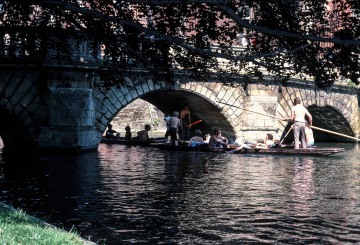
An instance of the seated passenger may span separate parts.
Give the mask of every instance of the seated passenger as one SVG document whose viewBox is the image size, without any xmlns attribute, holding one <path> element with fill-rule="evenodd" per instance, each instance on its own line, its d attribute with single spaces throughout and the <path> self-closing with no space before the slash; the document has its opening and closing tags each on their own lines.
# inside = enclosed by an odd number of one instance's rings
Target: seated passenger
<svg viewBox="0 0 360 245">
<path fill-rule="evenodd" d="M 273 136 L 272 134 L 268 133 L 266 136 L 265 140 L 258 140 L 258 142 L 255 147 L 257 149 L 267 149 L 274 145 Z"/>
<path fill-rule="evenodd" d="M 228 139 L 222 136 L 221 133 L 221 129 L 216 127 L 214 128 L 213 129 L 213 134 L 210 138 L 209 143 L 209 147 L 212 148 L 227 148 L 228 146 Z"/>
<path fill-rule="evenodd" d="M 209 141 L 211 137 L 211 136 L 208 132 L 207 134 L 205 134 L 203 143 L 204 142 L 205 143 L 209 143 Z"/>
<path fill-rule="evenodd" d="M 241 140 L 235 140 L 234 144 L 232 145 L 234 146 L 238 146 L 235 149 L 228 152 L 226 153 L 235 153 L 242 150 L 243 149 L 252 149 L 256 146 L 255 145 L 249 142 L 244 142 Z"/>
<path fill-rule="evenodd" d="M 193 147 L 197 147 L 201 145 L 204 141 L 202 136 L 202 132 L 200 130 L 196 130 L 195 132 L 195 136 L 191 137 L 189 141 L 189 146 Z"/>
<path fill-rule="evenodd" d="M 147 124 L 146 126 L 145 124 L 145 129 L 137 132 L 137 135 L 139 135 L 135 138 L 138 140 L 145 141 L 149 141 L 150 139 L 148 133 L 151 129 L 151 126 Z"/>
<path fill-rule="evenodd" d="M 309 125 L 309 124 L 306 120 L 305 125 L 306 123 L 305 134 L 306 139 L 307 147 L 313 147 L 314 145 L 314 139 L 313 132 L 310 126 Z"/>
<path fill-rule="evenodd" d="M 110 124 L 108 125 L 108 129 L 105 134 L 105 135 L 107 139 L 115 139 L 120 137 L 120 133 L 119 133 L 116 131 L 112 129 L 112 125 Z"/>
<path fill-rule="evenodd" d="M 130 141 L 132 137 L 132 135 L 131 131 L 130 126 L 126 126 L 125 129 L 126 133 L 125 131 L 125 140 Z"/>
</svg>

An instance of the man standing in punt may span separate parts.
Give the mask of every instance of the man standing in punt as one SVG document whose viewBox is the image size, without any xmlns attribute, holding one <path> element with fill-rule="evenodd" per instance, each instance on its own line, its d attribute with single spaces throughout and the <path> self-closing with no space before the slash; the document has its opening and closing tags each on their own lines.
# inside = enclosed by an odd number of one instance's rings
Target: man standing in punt
<svg viewBox="0 0 360 245">
<path fill-rule="evenodd" d="M 310 113 L 308 111 L 302 104 L 300 98 L 295 98 L 294 101 L 294 105 L 291 110 L 291 120 L 294 121 L 294 129 L 293 127 L 294 133 L 294 149 L 299 149 L 299 145 L 300 141 L 299 139 L 301 133 L 301 145 L 304 150 L 307 146 L 306 141 L 305 131 L 306 127 L 306 120 L 305 116 L 307 116 L 309 121 L 308 123 L 310 127 L 312 124 L 312 117 Z"/>
<path fill-rule="evenodd" d="M 191 119 L 190 110 L 188 104 L 185 104 L 180 112 L 180 117 L 181 135 L 181 139 L 184 140 L 188 141 L 190 138 L 190 134 L 189 130 L 191 127 Z"/>
</svg>

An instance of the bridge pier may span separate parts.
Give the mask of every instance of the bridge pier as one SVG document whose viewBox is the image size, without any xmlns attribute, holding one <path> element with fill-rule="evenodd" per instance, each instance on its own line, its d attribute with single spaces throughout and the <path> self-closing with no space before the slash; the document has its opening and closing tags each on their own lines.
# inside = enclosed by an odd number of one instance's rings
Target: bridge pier
<svg viewBox="0 0 360 245">
<path fill-rule="evenodd" d="M 39 142 L 39 148 L 43 150 L 52 150 L 81 151 L 93 150 L 97 149 L 100 137 L 96 131 L 95 122 L 95 109 L 93 101 L 93 89 L 69 88 L 58 88 L 50 87 L 49 89 L 50 93 L 47 99 L 46 108 L 43 114 L 43 119 L 47 120 L 47 125 L 40 127 Z"/>
</svg>

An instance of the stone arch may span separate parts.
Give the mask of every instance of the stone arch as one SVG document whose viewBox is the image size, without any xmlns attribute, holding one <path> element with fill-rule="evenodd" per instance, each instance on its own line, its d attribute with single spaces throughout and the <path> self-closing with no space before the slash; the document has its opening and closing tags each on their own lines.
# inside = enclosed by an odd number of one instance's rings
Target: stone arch
<svg viewBox="0 0 360 245">
<path fill-rule="evenodd" d="M 346 87 L 335 87 L 330 91 L 318 90 L 311 86 L 303 87 L 300 86 L 296 87 L 284 87 L 279 95 L 278 112 L 283 117 L 290 117 L 290 109 L 293 105 L 293 100 L 296 96 L 301 99 L 303 104 L 309 111 L 312 114 L 314 126 L 354 137 L 358 136 L 358 131 L 359 117 L 358 113 L 353 113 L 358 111 L 358 100 L 356 91 Z M 332 141 L 343 141 L 347 142 L 352 140 L 315 130 L 316 138 L 320 141 L 326 139 Z M 287 132 L 289 126 L 286 122 L 282 122 L 283 133 Z"/>
<path fill-rule="evenodd" d="M 177 105 L 187 102 L 192 108 L 193 120 L 203 119 L 202 128 L 206 131 L 211 131 L 212 126 L 218 126 L 222 128 L 223 132 L 233 139 L 237 138 L 241 136 L 241 125 L 242 121 L 240 120 L 241 112 L 234 107 L 229 107 L 219 106 L 219 101 L 229 102 L 229 100 L 233 101 L 242 100 L 241 95 L 244 92 L 241 86 L 235 87 L 226 85 L 217 81 L 205 82 L 201 82 L 186 80 L 178 81 L 174 86 L 170 86 L 166 83 L 162 82 L 154 83 L 153 80 L 145 75 L 137 76 L 128 77 L 125 85 L 118 88 L 112 88 L 105 93 L 98 91 L 95 92 L 96 104 L 96 125 L 99 137 L 103 134 L 108 124 L 117 114 L 124 107 L 136 99 L 141 98 L 153 104 L 163 111 L 166 108 L 172 108 L 173 111 L 177 107 L 171 105 L 167 107 L 162 105 L 172 100 L 170 96 L 175 96 L 175 100 L 181 98 Z M 155 97 L 151 95 L 155 93 Z"/>
<path fill-rule="evenodd" d="M 20 71 L 11 70 L 7 71 L 2 71 L 0 74 L 1 87 L 0 85 L 0 116 L 1 120 L 0 125 L 0 136 L 2 137 L 5 148 L 18 149 L 21 147 L 22 150 L 30 149 L 36 146 L 38 139 L 37 135 L 39 128 L 38 116 L 40 112 L 40 100 L 38 83 L 39 77 L 39 73 L 35 71 L 27 70 Z"/>
</svg>

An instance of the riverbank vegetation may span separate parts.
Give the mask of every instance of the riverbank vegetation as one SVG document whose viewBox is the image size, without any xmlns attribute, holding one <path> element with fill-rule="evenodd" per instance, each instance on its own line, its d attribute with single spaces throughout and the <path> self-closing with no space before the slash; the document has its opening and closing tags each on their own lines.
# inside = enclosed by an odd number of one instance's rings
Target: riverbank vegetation
<svg viewBox="0 0 360 245">
<path fill-rule="evenodd" d="M 26 215 L 23 211 L 19 211 L 3 205 L 0 205 L 0 244 L 35 244 L 40 245 L 57 244 L 66 245 L 64 244 L 78 245 L 76 244 L 82 245 L 92 243 L 81 239 L 81 237 L 76 233 L 72 231 L 68 232 L 61 230 L 40 221 L 30 216 Z"/>
</svg>

